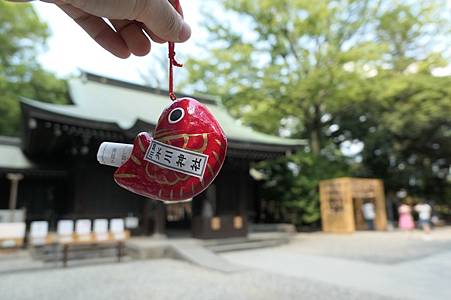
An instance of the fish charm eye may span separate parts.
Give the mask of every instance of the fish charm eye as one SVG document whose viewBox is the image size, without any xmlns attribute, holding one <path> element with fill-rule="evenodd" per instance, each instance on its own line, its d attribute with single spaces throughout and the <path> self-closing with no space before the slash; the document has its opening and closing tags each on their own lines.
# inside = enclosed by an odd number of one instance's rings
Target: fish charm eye
<svg viewBox="0 0 451 300">
<path fill-rule="evenodd" d="M 181 108 L 175 108 L 169 113 L 168 117 L 168 121 L 170 124 L 174 124 L 178 122 L 183 119 L 183 118 L 185 114 L 184 110 Z"/>
</svg>

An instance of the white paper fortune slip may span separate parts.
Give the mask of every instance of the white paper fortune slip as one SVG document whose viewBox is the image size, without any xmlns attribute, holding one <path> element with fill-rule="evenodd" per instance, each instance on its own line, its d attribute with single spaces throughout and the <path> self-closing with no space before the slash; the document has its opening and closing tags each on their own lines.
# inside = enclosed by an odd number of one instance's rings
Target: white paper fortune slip
<svg viewBox="0 0 451 300">
<path fill-rule="evenodd" d="M 155 140 L 152 140 L 144 158 L 146 160 L 162 167 L 200 178 L 203 178 L 208 159 L 208 155 L 168 145 Z"/>
<path fill-rule="evenodd" d="M 103 142 L 100 146 L 97 154 L 97 158 L 100 163 L 106 165 L 119 167 L 127 161 L 131 155 L 133 149 L 133 145 L 118 143 L 107 142 Z"/>
</svg>

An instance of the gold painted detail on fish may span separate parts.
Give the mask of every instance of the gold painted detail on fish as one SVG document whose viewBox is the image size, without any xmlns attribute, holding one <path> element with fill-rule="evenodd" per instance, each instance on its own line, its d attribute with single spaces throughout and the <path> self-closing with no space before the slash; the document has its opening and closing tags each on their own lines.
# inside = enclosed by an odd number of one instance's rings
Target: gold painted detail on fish
<svg viewBox="0 0 451 300">
<path fill-rule="evenodd" d="M 203 153 L 206 149 L 208 145 L 208 133 L 203 133 L 202 135 L 203 139 L 203 143 L 202 147 L 201 147 L 198 149 L 194 149 L 192 150 L 200 153 Z"/>
<path fill-rule="evenodd" d="M 173 186 L 171 185 L 175 185 L 181 181 L 185 181 L 186 180 L 191 176 L 187 175 L 180 177 L 179 176 L 177 173 L 175 173 L 176 179 L 172 181 L 169 181 L 165 176 L 161 178 L 163 179 L 157 177 L 157 176 L 150 174 L 149 170 L 148 169 L 149 165 L 147 164 L 145 168 L 146 175 L 147 175 L 149 179 L 154 181 L 160 184 L 168 185 Z"/>
<path fill-rule="evenodd" d="M 144 147 L 140 138 L 138 138 L 138 143 L 141 151 L 144 153 L 146 152 L 146 149 Z"/>
<path fill-rule="evenodd" d="M 182 148 L 190 150 L 196 152 L 203 153 L 206 149 L 208 145 L 208 134 L 210 133 L 201 133 L 199 134 L 183 134 L 169 135 L 157 137 L 156 140 L 157 140 L 163 143 L 171 144 L 171 141 L 178 139 L 183 138 L 184 142 L 183 146 Z M 189 140 L 189 138 L 194 137 L 200 137 L 198 136 L 202 136 L 203 141 L 202 146 L 196 149 L 189 148 L 187 147 Z"/>
<path fill-rule="evenodd" d="M 131 155 L 131 159 L 135 164 L 140 165 L 141 165 L 141 161 L 136 157 L 137 156 Z"/>
<path fill-rule="evenodd" d="M 189 137 L 187 138 L 201 136 L 205 134 L 209 135 L 207 134 L 209 133 L 201 133 L 191 134 L 182 133 L 178 134 L 162 135 L 155 138 L 155 139 L 161 142 L 165 142 L 169 140 L 172 140 L 180 138 Z"/>
<path fill-rule="evenodd" d="M 185 136 L 183 137 L 184 141 L 183 148 L 186 149 L 189 141 L 189 137 L 187 136 Z"/>
<path fill-rule="evenodd" d="M 156 139 L 168 134 L 183 134 L 184 132 L 183 130 L 165 129 L 161 129 L 156 132 L 154 138 L 156 138 Z"/>
<path fill-rule="evenodd" d="M 212 151 L 212 155 L 215 157 L 216 161 L 220 162 L 218 161 L 220 161 L 219 155 L 214 151 Z"/>
<path fill-rule="evenodd" d="M 224 148 L 220 140 L 216 139 L 215 140 L 215 141 L 220 147 L 224 149 Z"/>
<path fill-rule="evenodd" d="M 114 177 L 119 178 L 135 178 L 138 176 L 135 174 L 129 174 L 125 173 L 121 173 L 119 174 L 115 174 Z"/>
<path fill-rule="evenodd" d="M 212 176 L 216 175 L 214 173 L 214 172 L 213 168 L 208 164 L 207 163 L 207 167 Z"/>
</svg>

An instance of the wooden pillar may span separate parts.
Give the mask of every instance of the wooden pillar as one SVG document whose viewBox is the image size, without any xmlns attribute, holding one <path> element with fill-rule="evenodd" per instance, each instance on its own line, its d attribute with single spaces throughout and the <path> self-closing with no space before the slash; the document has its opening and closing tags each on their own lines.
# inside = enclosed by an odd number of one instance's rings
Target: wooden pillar
<svg viewBox="0 0 451 300">
<path fill-rule="evenodd" d="M 123 255 L 124 243 L 123 241 L 118 241 L 117 248 L 117 261 L 120 262 L 121 262 L 121 259 Z"/>
<path fill-rule="evenodd" d="M 17 198 L 19 181 L 23 179 L 23 174 L 17 173 L 10 173 L 6 175 L 8 176 L 7 177 L 11 182 L 10 195 L 9 200 L 10 220 L 8 221 L 13 222 L 14 216 L 14 210 L 16 209 L 17 203 Z"/>
<path fill-rule="evenodd" d="M 149 212 L 150 208 L 150 202 L 153 201 L 147 198 L 143 198 L 144 202 L 143 207 L 142 220 L 141 225 L 142 231 L 144 235 L 148 235 L 150 234 L 149 225 L 150 225 L 149 220 L 150 216 Z"/>
<path fill-rule="evenodd" d="M 387 229 L 390 230 L 394 230 L 395 222 L 396 224 L 395 216 L 395 212 L 393 208 L 395 203 L 394 199 L 396 199 L 394 192 L 388 192 L 386 202 L 387 221 Z"/>
<path fill-rule="evenodd" d="M 375 180 L 374 182 L 376 193 L 376 218 L 375 222 L 376 230 L 386 230 L 387 228 L 387 222 L 386 205 L 385 200 L 384 185 L 382 180 Z"/>
<path fill-rule="evenodd" d="M 320 182 L 320 200 L 321 204 L 322 226 L 324 232 L 343 233 L 351 233 L 355 230 L 353 205 L 351 187 L 351 183 L 349 178 L 336 178 L 338 179 L 324 180 Z"/>
<path fill-rule="evenodd" d="M 205 193 L 206 193 L 204 198 L 202 198 L 202 209 L 201 216 L 204 218 L 209 218 L 207 219 L 214 217 L 216 214 L 216 205 L 217 193 L 216 186 L 213 182 L 207 189 Z"/>
<path fill-rule="evenodd" d="M 68 248 L 69 248 L 68 244 L 64 244 L 63 247 L 63 267 L 65 268 L 67 267 L 68 257 Z"/>
<path fill-rule="evenodd" d="M 242 177 L 239 184 L 240 185 L 238 197 L 239 197 L 238 210 L 238 215 L 242 217 L 245 220 L 247 220 L 247 201 L 249 193 L 248 194 L 249 175 L 249 171 L 248 169 L 244 169 L 242 175 Z"/>
<path fill-rule="evenodd" d="M 166 230 L 166 211 L 165 204 L 161 201 L 154 201 L 154 232 L 153 237 L 159 238 L 166 237 L 165 228 Z"/>
</svg>

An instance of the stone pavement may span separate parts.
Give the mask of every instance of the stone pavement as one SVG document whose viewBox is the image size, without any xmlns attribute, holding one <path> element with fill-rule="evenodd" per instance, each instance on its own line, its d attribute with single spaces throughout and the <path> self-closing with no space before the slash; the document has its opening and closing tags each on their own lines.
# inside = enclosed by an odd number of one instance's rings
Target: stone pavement
<svg viewBox="0 0 451 300">
<path fill-rule="evenodd" d="M 451 230 L 447 228 L 434 231 L 431 235 L 427 236 L 420 232 L 360 232 L 350 235 L 299 234 L 291 244 L 271 249 L 264 249 L 229 253 L 221 255 L 231 262 L 256 269 L 296 278 L 314 280 L 339 286 L 356 291 L 369 292 L 383 296 L 410 299 L 451 299 L 450 279 L 451 269 Z"/>
</svg>

